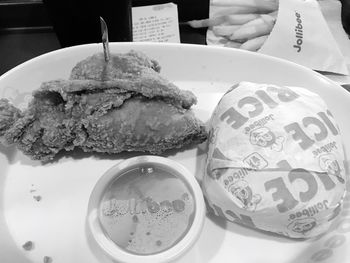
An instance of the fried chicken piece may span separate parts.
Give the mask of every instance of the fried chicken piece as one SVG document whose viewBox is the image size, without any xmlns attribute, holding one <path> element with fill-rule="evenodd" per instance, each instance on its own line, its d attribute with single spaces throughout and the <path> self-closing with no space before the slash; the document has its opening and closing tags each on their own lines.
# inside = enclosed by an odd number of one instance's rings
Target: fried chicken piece
<svg viewBox="0 0 350 263">
<path fill-rule="evenodd" d="M 196 98 L 191 92 L 181 90 L 164 78 L 160 76 L 158 63 L 137 52 L 132 51 L 126 54 L 116 54 L 111 56 L 111 60 L 106 64 L 102 53 L 94 55 L 78 63 L 73 69 L 69 80 L 55 80 L 43 83 L 39 89 L 33 92 L 33 98 L 26 111 L 22 112 L 5 100 L 0 100 L 0 136 L 6 144 L 15 144 L 25 154 L 34 159 L 46 161 L 51 159 L 59 152 L 63 150 L 68 151 L 78 147 L 87 152 L 117 153 L 125 151 L 138 151 L 159 154 L 169 149 L 180 148 L 186 145 L 203 142 L 207 137 L 207 133 L 203 123 L 195 117 L 190 108 L 196 102 Z"/>
<path fill-rule="evenodd" d="M 127 91 L 133 91 L 138 93 L 142 93 L 143 96 L 151 98 L 158 96 L 165 98 L 170 98 L 173 100 L 172 104 L 176 101 L 181 104 L 184 108 L 189 108 L 197 102 L 196 98 L 193 93 L 189 91 L 181 90 L 176 86 L 164 78 L 159 74 L 160 70 L 160 66 L 157 62 L 146 57 L 143 53 L 132 51 L 125 54 L 119 54 L 116 56 L 111 56 L 108 63 L 105 62 L 103 53 L 96 54 L 78 63 L 72 70 L 70 78 L 72 80 L 84 80 L 82 81 L 90 80 L 91 86 L 83 89 L 94 89 L 92 90 L 113 88 L 117 87 L 122 90 Z M 103 82 L 99 85 L 93 81 Z M 77 86 L 78 89 L 82 89 L 82 87 Z"/>
</svg>

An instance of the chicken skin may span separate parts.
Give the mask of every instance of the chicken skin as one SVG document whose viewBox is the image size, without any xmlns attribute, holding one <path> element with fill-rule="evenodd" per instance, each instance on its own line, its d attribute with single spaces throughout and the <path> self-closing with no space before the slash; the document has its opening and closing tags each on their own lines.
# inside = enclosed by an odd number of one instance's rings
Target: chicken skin
<svg viewBox="0 0 350 263">
<path fill-rule="evenodd" d="M 112 154 L 127 151 L 147 152 L 154 154 L 160 154 L 169 149 L 181 148 L 186 145 L 201 143 L 207 139 L 207 133 L 204 124 L 195 117 L 190 107 L 197 102 L 193 93 L 181 90 L 176 86 L 168 81 L 159 74 L 160 68 L 159 64 L 139 52 L 131 51 L 125 54 L 111 54 L 111 59 L 105 63 L 103 54 L 96 54 L 80 62 L 74 67 L 68 80 L 60 79 L 42 83 L 41 87 L 33 92 L 33 97 L 27 109 L 22 112 L 5 99 L 0 99 L 0 138 L 2 143 L 9 145 L 14 144 L 25 154 L 36 160 L 46 161 L 53 159 L 56 154 L 62 150 L 70 151 L 77 147 L 87 152 L 99 152 Z"/>
</svg>

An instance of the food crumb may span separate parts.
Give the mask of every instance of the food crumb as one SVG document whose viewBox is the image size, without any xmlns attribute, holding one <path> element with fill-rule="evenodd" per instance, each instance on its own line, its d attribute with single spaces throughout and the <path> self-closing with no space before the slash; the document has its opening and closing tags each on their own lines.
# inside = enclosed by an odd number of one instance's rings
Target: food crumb
<svg viewBox="0 0 350 263">
<path fill-rule="evenodd" d="M 34 199 L 39 202 L 39 200 L 40 202 L 42 198 L 39 194 L 38 196 L 33 196 Z"/>
<path fill-rule="evenodd" d="M 138 217 L 136 216 L 138 215 L 134 215 L 132 218 L 132 219 L 134 223 L 138 223 L 139 221 Z"/>
<path fill-rule="evenodd" d="M 31 193 L 36 191 L 34 184 L 31 184 L 30 191 Z"/>
<path fill-rule="evenodd" d="M 31 241 L 28 241 L 22 245 L 23 249 L 27 251 L 29 251 L 33 249 L 34 245 L 35 244 Z"/>
<path fill-rule="evenodd" d="M 52 258 L 48 256 L 45 256 L 43 259 L 43 263 L 49 263 L 53 262 Z"/>
</svg>

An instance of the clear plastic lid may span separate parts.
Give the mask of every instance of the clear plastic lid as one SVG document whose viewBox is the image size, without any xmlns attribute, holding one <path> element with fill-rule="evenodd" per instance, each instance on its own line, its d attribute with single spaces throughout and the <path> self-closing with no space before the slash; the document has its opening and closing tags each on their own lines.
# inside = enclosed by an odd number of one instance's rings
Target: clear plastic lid
<svg viewBox="0 0 350 263">
<path fill-rule="evenodd" d="M 193 223 L 196 208 L 193 193 L 190 187 L 180 174 L 166 166 L 158 163 L 145 163 L 147 164 L 134 165 L 123 171 L 107 186 L 102 196 L 99 206 L 99 220 L 105 235 L 119 247 L 126 252 L 138 255 L 150 255 L 159 253 L 172 247 L 180 241 L 186 234 Z"/>
</svg>

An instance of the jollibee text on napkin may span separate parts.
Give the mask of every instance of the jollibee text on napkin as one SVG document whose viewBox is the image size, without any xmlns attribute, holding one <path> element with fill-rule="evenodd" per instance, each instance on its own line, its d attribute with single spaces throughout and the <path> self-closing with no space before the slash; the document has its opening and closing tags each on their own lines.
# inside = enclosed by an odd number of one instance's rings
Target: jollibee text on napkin
<svg viewBox="0 0 350 263">
<path fill-rule="evenodd" d="M 345 159 L 339 130 L 332 115 L 324 101 L 316 94 L 300 87 L 282 87 L 274 85 L 242 82 L 232 88 L 222 97 L 215 110 L 210 121 L 210 134 L 206 173 L 203 182 L 203 189 L 209 205 L 216 214 L 234 222 L 238 222 L 252 227 L 294 238 L 309 238 L 325 233 L 340 213 L 346 190 Z"/>
<path fill-rule="evenodd" d="M 348 75 L 345 59 L 330 31 L 317 1 L 311 0 L 210 0 L 209 19 L 190 21 L 187 23 L 193 27 L 208 27 L 206 40 L 208 45 L 220 46 L 247 50 L 261 53 L 288 60 L 319 71 L 330 72 Z"/>
</svg>

